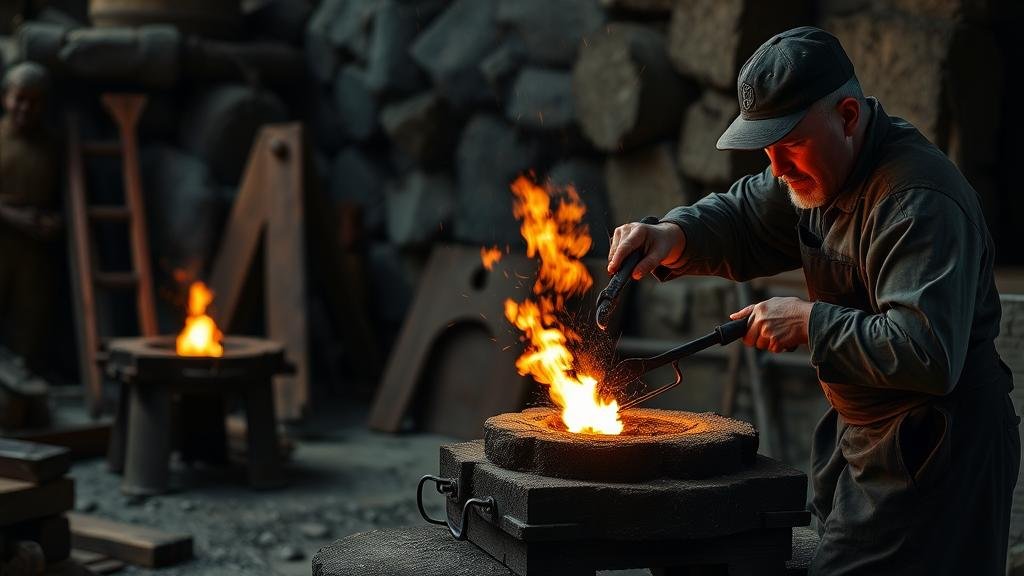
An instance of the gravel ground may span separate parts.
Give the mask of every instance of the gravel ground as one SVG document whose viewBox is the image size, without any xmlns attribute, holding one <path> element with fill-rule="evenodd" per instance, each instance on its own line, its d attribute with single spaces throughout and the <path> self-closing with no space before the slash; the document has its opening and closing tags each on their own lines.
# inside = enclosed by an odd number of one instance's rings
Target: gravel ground
<svg viewBox="0 0 1024 576">
<path fill-rule="evenodd" d="M 327 433 L 312 439 L 297 440 L 291 461 L 287 463 L 288 487 L 271 491 L 252 491 L 245 486 L 241 471 L 172 465 L 172 491 L 166 495 L 142 499 L 123 496 L 119 490 L 120 476 L 108 472 L 105 461 L 98 459 L 75 463 L 71 471 L 76 483 L 76 507 L 79 511 L 174 532 L 187 532 L 193 536 L 195 559 L 187 563 L 157 570 L 128 567 L 119 574 L 139 574 L 225 576 L 257 574 L 310 575 L 312 557 L 320 547 L 346 535 L 367 530 L 422 522 L 416 508 L 414 489 L 420 476 L 438 471 L 438 445 L 453 440 L 441 436 L 421 434 L 397 436 L 368 432 L 363 425 L 365 410 L 336 416 Z M 440 497 L 427 505 L 431 513 L 438 516 L 443 509 Z"/>
</svg>

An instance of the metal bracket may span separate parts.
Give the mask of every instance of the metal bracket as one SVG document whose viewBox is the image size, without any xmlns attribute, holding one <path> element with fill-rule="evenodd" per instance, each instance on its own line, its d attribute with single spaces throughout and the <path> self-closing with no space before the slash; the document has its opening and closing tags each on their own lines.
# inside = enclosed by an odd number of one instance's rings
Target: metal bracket
<svg viewBox="0 0 1024 576">
<path fill-rule="evenodd" d="M 682 377 L 680 369 L 678 365 L 678 360 L 671 362 L 671 365 L 675 373 L 675 381 L 669 384 L 664 385 L 649 391 L 642 395 L 626 402 L 619 406 L 620 411 L 632 407 L 638 405 L 651 399 L 677 386 L 681 383 Z"/>
<path fill-rule="evenodd" d="M 438 520 L 430 517 L 424 508 L 422 496 L 423 485 L 428 481 L 434 482 L 438 493 L 447 495 L 449 499 L 457 502 L 459 492 L 457 479 L 449 478 L 443 478 L 431 475 L 425 475 L 420 479 L 417 489 L 417 506 L 422 518 L 429 523 L 446 526 L 454 538 L 459 541 L 466 540 L 468 527 L 470 509 L 474 507 L 480 509 L 482 513 L 493 514 L 495 509 L 495 502 L 492 497 L 476 498 L 470 498 L 463 504 L 461 523 L 455 527 L 447 517 L 443 520 Z"/>
</svg>

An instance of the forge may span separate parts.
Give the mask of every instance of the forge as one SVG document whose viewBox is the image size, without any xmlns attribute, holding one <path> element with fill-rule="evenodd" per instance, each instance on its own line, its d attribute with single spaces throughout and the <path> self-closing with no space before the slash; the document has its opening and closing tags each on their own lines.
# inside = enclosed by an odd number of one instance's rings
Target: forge
<svg viewBox="0 0 1024 576">
<path fill-rule="evenodd" d="M 753 465 L 757 450 L 759 435 L 751 424 L 713 414 L 637 408 L 622 413 L 623 431 L 617 435 L 571 433 L 566 429 L 558 410 L 551 408 L 533 408 L 520 412 L 503 414 L 489 418 L 484 425 L 484 441 L 485 455 L 489 461 L 505 469 L 559 478 L 614 482 L 636 482 L 660 478 L 695 479 L 731 473 Z"/>
<path fill-rule="evenodd" d="M 424 477 L 418 495 L 422 512 L 423 483 L 432 480 L 446 497 L 446 519 L 425 518 L 434 523 L 447 524 L 453 537 L 467 539 L 517 575 L 588 574 L 607 569 L 674 567 L 701 564 L 727 565 L 731 574 L 782 574 L 791 555 L 792 527 L 808 525 L 810 518 L 804 507 L 806 475 L 778 461 L 757 454 L 757 431 L 751 424 L 713 414 L 651 409 L 630 409 L 621 414 L 624 427 L 620 435 L 568 433 L 555 408 L 535 408 L 488 418 L 483 440 L 445 445 L 440 448 L 440 476 Z"/>
</svg>

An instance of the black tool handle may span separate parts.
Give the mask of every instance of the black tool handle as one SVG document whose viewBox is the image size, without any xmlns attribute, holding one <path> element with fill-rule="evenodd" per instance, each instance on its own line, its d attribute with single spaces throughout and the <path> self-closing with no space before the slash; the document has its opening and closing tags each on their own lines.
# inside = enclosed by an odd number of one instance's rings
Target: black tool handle
<svg viewBox="0 0 1024 576">
<path fill-rule="evenodd" d="M 741 338 L 746 334 L 748 327 L 748 316 L 740 319 L 730 321 L 715 328 L 715 332 L 718 334 L 721 345 L 725 345 Z"/>
<path fill-rule="evenodd" d="M 623 261 L 619 269 L 609 281 L 608 285 L 600 293 L 597 301 L 596 322 L 598 327 L 602 330 L 607 330 L 611 314 L 617 305 L 620 292 L 631 281 L 633 271 L 644 255 L 642 249 L 637 249 L 628 255 Z M 641 224 L 656 224 L 661 220 L 653 216 L 647 216 L 640 221 Z"/>
<path fill-rule="evenodd" d="M 744 336 L 747 329 L 747 317 L 725 323 L 716 327 L 713 332 L 651 358 L 645 360 L 644 373 L 671 362 L 677 361 L 706 349 L 715 344 L 726 345 Z"/>
</svg>

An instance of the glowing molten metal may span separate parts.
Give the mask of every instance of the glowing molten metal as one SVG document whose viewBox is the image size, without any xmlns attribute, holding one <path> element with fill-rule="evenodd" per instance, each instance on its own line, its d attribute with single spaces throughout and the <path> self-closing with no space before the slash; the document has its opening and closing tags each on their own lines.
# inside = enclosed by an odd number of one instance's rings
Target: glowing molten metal
<svg viewBox="0 0 1024 576">
<path fill-rule="evenodd" d="M 213 294 L 203 282 L 193 282 L 189 290 L 188 313 L 184 328 L 177 338 L 176 343 L 176 351 L 179 356 L 200 356 L 219 357 L 223 356 L 223 347 L 221 343 L 223 335 L 216 325 L 212 318 L 205 313 L 207 306 L 213 301 Z"/>
<path fill-rule="evenodd" d="M 613 399 L 607 402 L 598 395 L 596 378 L 580 372 L 567 342 L 580 342 L 580 337 L 560 321 L 557 314 L 563 311 L 566 298 L 584 293 L 592 285 L 592 279 L 581 259 L 590 250 L 591 240 L 586 225 L 581 222 L 586 209 L 575 189 L 570 185 L 564 191 L 540 186 L 525 176 L 521 176 L 510 186 L 515 196 L 514 214 L 521 222 L 521 233 L 527 243 L 527 256 L 540 258 L 540 268 L 533 287 L 535 300 L 527 299 L 520 303 L 510 299 L 505 301 L 505 316 L 521 331 L 527 347 L 515 364 L 521 375 L 529 374 L 538 382 L 548 385 L 550 398 L 561 408 L 562 420 L 570 432 L 620 434 L 623 428 L 619 415 L 617 402 Z M 557 208 L 553 212 L 551 194 L 561 192 Z"/>
</svg>

